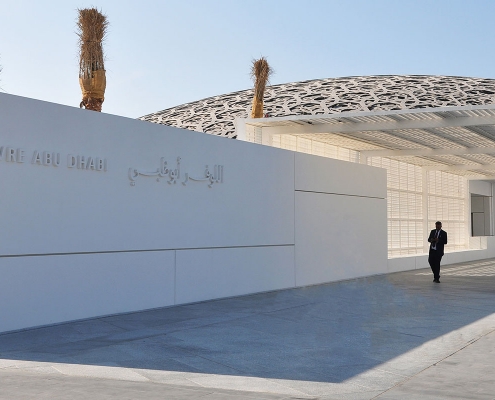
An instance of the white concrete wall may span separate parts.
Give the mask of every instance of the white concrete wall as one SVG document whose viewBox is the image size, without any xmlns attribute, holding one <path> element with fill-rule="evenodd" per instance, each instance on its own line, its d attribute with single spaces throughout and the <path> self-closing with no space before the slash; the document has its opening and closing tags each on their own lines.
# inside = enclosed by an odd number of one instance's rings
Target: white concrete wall
<svg viewBox="0 0 495 400">
<path fill-rule="evenodd" d="M 387 272 L 387 264 L 381 261 L 387 259 L 387 214 L 386 191 L 386 170 L 353 163 L 349 163 L 327 158 L 311 156 L 296 152 L 295 195 L 295 221 L 296 247 L 295 251 L 296 285 L 300 286 Z"/>
<path fill-rule="evenodd" d="M 292 193 L 294 185 L 293 153 L 184 130 L 169 128 L 159 125 L 2 94 L 0 98 L 1 146 L 25 149 L 25 163 L 1 162 L 3 194 L 0 198 L 4 228 L 0 230 L 0 255 L 21 254 L 44 254 L 107 251 L 171 249 L 294 244 L 294 198 L 279 193 Z M 214 163 L 224 165 L 225 182 L 208 188 L 206 183 L 190 182 L 185 187 L 179 182 L 170 186 L 163 177 L 159 183 L 154 177 L 138 177 L 133 187 L 128 177 L 129 167 L 151 171 L 159 168 L 161 156 L 175 169 L 177 156 L 181 157 L 181 179 L 187 171 L 192 176 L 202 176 L 206 164 L 213 170 Z M 104 172 L 65 167 L 68 154 L 104 157 L 108 160 L 108 171 Z M 33 150 L 60 152 L 63 164 L 59 167 L 31 165 Z"/>
<path fill-rule="evenodd" d="M 150 252 L 74 254 L 47 256 L 0 257 L 0 332 L 10 330 L 102 315 L 160 307 L 174 304 L 174 292 L 175 256 L 174 251 Z"/>
<path fill-rule="evenodd" d="M 476 194 L 486 196 L 492 196 L 492 183 L 487 181 L 479 180 L 470 180 L 469 183 L 469 192 L 472 194 Z"/>
<path fill-rule="evenodd" d="M 267 247 L 182 250 L 177 251 L 176 271 L 176 304 L 188 303 L 211 299 L 294 287 L 294 246 L 265 246 Z"/>
<path fill-rule="evenodd" d="M 78 319 L 321 283 L 376 274 L 428 267 L 426 255 L 387 260 L 386 203 L 386 171 L 377 168 L 277 149 L 14 96 L 0 93 L 0 174 L 2 186 L 0 200 L 0 332 Z M 444 264 L 495 257 L 495 239 L 489 236 L 487 249 L 445 254 Z M 68 154 L 106 159 L 106 171 L 67 167 Z M 192 177 L 201 177 L 207 164 L 212 172 L 216 163 L 224 166 L 224 179 L 208 188 L 208 182 L 184 181 L 186 172 Z M 169 184 L 170 176 L 145 176 L 159 168 L 162 156 L 175 169 L 177 156 L 181 156 L 180 177 L 175 184 Z M 33 161 L 34 152 L 61 154 L 60 166 Z M 474 183 L 473 193 L 485 194 L 488 186 Z M 129 179 L 129 167 L 146 174 Z"/>
<path fill-rule="evenodd" d="M 0 93 L 0 173 L 2 186 L 0 200 L 0 332 L 77 319 L 319 283 L 386 272 L 386 185 L 385 170 L 282 150 L 19 97 Z M 212 173 L 216 164 L 224 166 L 224 179 L 208 188 L 208 182 L 186 181 L 184 176 L 203 177 L 206 164 Z M 68 167 L 71 155 L 106 159 L 106 169 Z M 180 177 L 175 184 L 169 184 L 170 176 L 145 176 L 159 168 L 162 156 L 173 170 L 180 155 Z M 60 154 L 60 166 L 50 165 L 44 154 Z M 132 180 L 128 175 L 129 167 L 143 173 Z"/>
<path fill-rule="evenodd" d="M 442 259 L 442 266 L 491 258 L 495 258 L 495 237 L 491 236 L 486 238 L 487 242 L 487 248 L 479 250 L 467 250 L 445 253 Z M 400 257 L 388 259 L 388 265 L 387 272 L 397 272 L 417 269 L 430 268 L 428 262 L 428 255 L 414 255 L 410 256 Z"/>
</svg>

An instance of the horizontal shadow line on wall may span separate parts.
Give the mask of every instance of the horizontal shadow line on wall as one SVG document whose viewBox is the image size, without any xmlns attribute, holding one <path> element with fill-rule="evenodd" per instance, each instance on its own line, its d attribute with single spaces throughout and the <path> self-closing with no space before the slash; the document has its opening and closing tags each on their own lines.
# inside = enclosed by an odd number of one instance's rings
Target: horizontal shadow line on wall
<svg viewBox="0 0 495 400">
<path fill-rule="evenodd" d="M 4 255 L 0 255 L 0 258 L 34 257 L 45 256 L 61 256 L 76 255 L 99 254 L 133 253 L 149 252 L 172 251 L 200 250 L 230 249 L 251 248 L 279 247 L 294 247 L 296 244 L 278 244 L 276 245 L 261 245 L 239 246 L 228 246 L 212 247 L 178 248 L 173 248 L 133 250 L 117 250 L 85 252 L 77 252 L 55 253 L 30 253 L 26 254 Z"/>
<path fill-rule="evenodd" d="M 376 199 L 385 200 L 385 198 L 383 197 L 368 196 L 349 194 L 342 193 L 324 192 L 320 191 L 300 190 L 297 189 L 294 191 L 299 192 L 308 193 L 325 194 L 341 196 L 358 197 L 365 198 Z"/>
</svg>

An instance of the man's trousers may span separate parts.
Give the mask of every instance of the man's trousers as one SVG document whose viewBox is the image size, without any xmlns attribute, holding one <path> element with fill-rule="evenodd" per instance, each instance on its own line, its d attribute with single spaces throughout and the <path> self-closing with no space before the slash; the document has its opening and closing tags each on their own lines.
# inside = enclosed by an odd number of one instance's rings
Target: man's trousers
<svg viewBox="0 0 495 400">
<path fill-rule="evenodd" d="M 431 249 L 430 248 L 428 261 L 434 276 L 434 279 L 438 280 L 440 277 L 440 263 L 443 255 L 436 250 Z"/>
</svg>

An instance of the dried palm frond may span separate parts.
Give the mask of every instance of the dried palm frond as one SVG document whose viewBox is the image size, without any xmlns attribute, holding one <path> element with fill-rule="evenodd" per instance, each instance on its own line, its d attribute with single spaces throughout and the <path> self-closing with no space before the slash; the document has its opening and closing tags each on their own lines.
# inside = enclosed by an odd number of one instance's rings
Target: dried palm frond
<svg viewBox="0 0 495 400">
<path fill-rule="evenodd" d="M 106 87 L 106 80 L 104 64 L 104 56 L 102 44 L 105 38 L 108 25 L 107 17 L 94 7 L 87 9 L 78 9 L 78 18 L 77 22 L 80 51 L 79 70 L 79 80 L 82 92 L 83 98 L 80 106 L 94 111 L 101 111 L 101 107 L 104 100 L 104 95 Z"/>
<path fill-rule="evenodd" d="M 252 61 L 251 76 L 254 81 L 254 93 L 252 110 L 251 114 L 251 118 L 263 118 L 263 99 L 266 86 L 270 76 L 273 72 L 265 58 L 261 57 L 260 59 Z"/>
</svg>

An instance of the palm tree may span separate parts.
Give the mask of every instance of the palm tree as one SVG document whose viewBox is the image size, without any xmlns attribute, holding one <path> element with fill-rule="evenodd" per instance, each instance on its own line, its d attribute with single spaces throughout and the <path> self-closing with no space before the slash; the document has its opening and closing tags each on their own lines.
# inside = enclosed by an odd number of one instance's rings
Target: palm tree
<svg viewBox="0 0 495 400">
<path fill-rule="evenodd" d="M 82 100 L 79 107 L 91 110 L 101 112 L 106 86 L 106 78 L 104 64 L 104 57 L 102 43 L 105 38 L 108 25 L 107 17 L 95 8 L 78 9 L 78 18 L 77 22 L 80 50 L 79 73 L 79 81 L 82 93 Z"/>
<path fill-rule="evenodd" d="M 252 107 L 251 118 L 263 118 L 263 99 L 266 85 L 270 76 L 273 72 L 265 58 L 261 57 L 260 59 L 252 61 L 251 76 L 254 81 L 254 94 Z"/>
</svg>

